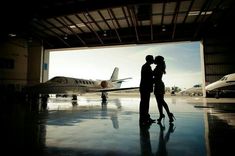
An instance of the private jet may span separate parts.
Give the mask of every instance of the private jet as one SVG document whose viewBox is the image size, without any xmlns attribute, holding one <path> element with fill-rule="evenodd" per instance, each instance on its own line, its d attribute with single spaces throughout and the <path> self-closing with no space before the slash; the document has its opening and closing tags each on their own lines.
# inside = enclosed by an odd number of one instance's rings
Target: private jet
<svg viewBox="0 0 235 156">
<path fill-rule="evenodd" d="M 181 96 L 182 95 L 197 96 L 202 96 L 203 95 L 202 90 L 202 86 L 199 84 L 195 85 L 193 87 L 180 91 Z"/>
<path fill-rule="evenodd" d="M 206 91 L 207 98 L 208 97 L 212 97 L 212 96 L 216 97 L 229 96 L 233 96 L 234 98 L 235 94 L 235 73 L 231 73 L 233 74 L 229 74 L 222 77 L 221 79 L 214 82 L 210 84 L 205 87 Z"/>
<path fill-rule="evenodd" d="M 77 95 L 79 95 L 87 93 L 101 92 L 101 97 L 103 102 L 107 100 L 108 93 L 107 92 L 113 91 L 128 90 L 137 89 L 140 87 L 137 87 L 121 88 L 121 84 L 126 80 L 131 78 L 118 79 L 119 69 L 118 67 L 115 67 L 112 74 L 110 79 L 108 80 L 99 80 L 83 79 L 60 76 L 57 76 L 52 78 L 46 82 L 42 83 L 29 87 L 26 88 L 25 91 L 30 94 L 39 94 L 43 95 L 54 94 L 61 94 L 72 95 L 76 100 Z"/>
</svg>

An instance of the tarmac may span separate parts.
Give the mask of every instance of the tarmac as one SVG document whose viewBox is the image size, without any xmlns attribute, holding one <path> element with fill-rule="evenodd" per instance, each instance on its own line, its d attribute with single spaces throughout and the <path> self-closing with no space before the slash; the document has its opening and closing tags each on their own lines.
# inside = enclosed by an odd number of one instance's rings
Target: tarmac
<svg viewBox="0 0 235 156">
<path fill-rule="evenodd" d="M 110 94 L 107 102 L 101 102 L 100 95 L 94 94 L 79 96 L 76 101 L 69 97 L 65 98 L 50 97 L 45 105 L 41 100 L 34 103 L 27 102 L 19 103 L 9 99 L 4 101 L 7 106 L 2 107 L 1 113 L 2 121 L 2 152 L 9 154 L 16 152 L 20 154 L 28 154 L 46 156 L 76 156 L 80 155 L 93 156 L 109 155 L 122 156 L 156 155 L 165 156 L 200 156 L 231 155 L 234 151 L 234 144 L 232 143 L 235 139 L 235 98 L 222 98 L 218 99 L 212 98 L 206 98 L 199 96 L 192 97 L 186 96 L 172 96 L 168 95 L 164 97 L 176 119 L 171 125 L 165 111 L 166 118 L 160 124 L 154 123 L 149 126 L 139 126 L 139 105 L 140 99 L 138 95 L 127 94 Z M 159 117 L 156 102 L 153 94 L 150 100 L 150 112 L 151 118 L 156 119 Z"/>
</svg>

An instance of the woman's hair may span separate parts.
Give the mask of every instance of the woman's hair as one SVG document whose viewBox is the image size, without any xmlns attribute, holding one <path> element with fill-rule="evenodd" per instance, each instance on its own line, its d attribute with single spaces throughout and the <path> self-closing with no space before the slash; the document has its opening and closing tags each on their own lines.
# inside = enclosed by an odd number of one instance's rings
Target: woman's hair
<svg viewBox="0 0 235 156">
<path fill-rule="evenodd" d="M 161 69 L 159 70 L 163 70 L 162 71 L 165 75 L 166 71 L 166 67 L 164 59 L 164 57 L 159 55 L 155 57 L 154 63 L 158 65 L 157 66 Z"/>
</svg>

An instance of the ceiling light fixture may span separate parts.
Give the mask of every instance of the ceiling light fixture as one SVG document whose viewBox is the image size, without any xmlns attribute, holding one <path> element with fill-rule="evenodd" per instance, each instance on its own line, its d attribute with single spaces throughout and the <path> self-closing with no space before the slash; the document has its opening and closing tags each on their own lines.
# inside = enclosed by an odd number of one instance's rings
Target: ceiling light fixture
<svg viewBox="0 0 235 156">
<path fill-rule="evenodd" d="M 165 25 L 162 25 L 162 31 L 165 32 L 166 30 Z"/>
<path fill-rule="evenodd" d="M 188 14 L 188 16 L 196 16 L 200 14 L 200 11 L 190 11 Z M 205 11 L 201 12 L 201 15 L 209 15 L 213 13 L 213 11 Z"/>
<path fill-rule="evenodd" d="M 66 40 L 68 39 L 68 35 L 66 33 L 64 36 L 65 41 Z"/>
<path fill-rule="evenodd" d="M 75 25 L 70 25 L 69 27 L 73 29 L 77 28 L 76 27 Z"/>
<path fill-rule="evenodd" d="M 85 27 L 85 24 L 81 23 L 79 24 L 75 24 L 79 27 Z"/>
<path fill-rule="evenodd" d="M 106 31 L 104 31 L 103 36 L 105 36 L 106 38 L 107 34 Z"/>
<path fill-rule="evenodd" d="M 80 24 L 72 25 L 68 26 L 73 29 L 75 29 L 77 27 L 82 28 L 80 27 L 85 27 L 86 25 L 82 23 L 78 23 Z"/>
<path fill-rule="evenodd" d="M 16 34 L 12 33 L 8 34 L 9 37 L 16 37 Z"/>
</svg>

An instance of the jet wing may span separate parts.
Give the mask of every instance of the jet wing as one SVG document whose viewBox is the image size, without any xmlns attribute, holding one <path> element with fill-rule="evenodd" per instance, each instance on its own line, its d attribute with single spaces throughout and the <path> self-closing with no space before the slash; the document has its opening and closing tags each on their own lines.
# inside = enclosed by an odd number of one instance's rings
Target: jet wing
<svg viewBox="0 0 235 156">
<path fill-rule="evenodd" d="M 126 90 L 130 90 L 139 89 L 139 87 L 130 87 L 128 88 L 111 88 L 97 89 L 89 89 L 88 92 L 106 92 L 115 91 Z"/>
<path fill-rule="evenodd" d="M 120 79 L 114 80 L 111 81 L 113 82 L 124 82 L 126 80 L 131 79 L 133 78 L 129 77 L 127 78 Z"/>
</svg>

